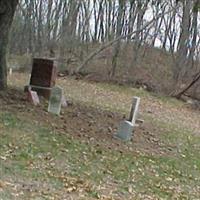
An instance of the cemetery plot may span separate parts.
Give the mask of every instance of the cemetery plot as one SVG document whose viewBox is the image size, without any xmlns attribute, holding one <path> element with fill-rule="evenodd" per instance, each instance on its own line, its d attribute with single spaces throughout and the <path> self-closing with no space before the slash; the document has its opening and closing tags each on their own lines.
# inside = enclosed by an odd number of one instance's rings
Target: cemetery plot
<svg viewBox="0 0 200 200">
<path fill-rule="evenodd" d="M 186 132 L 182 129 L 166 122 L 165 118 L 160 117 L 162 124 L 155 120 L 155 115 L 149 114 L 142 126 L 135 128 L 134 138 L 131 142 L 125 143 L 112 137 L 117 130 L 120 121 L 128 110 L 133 93 L 129 97 L 129 93 L 122 91 L 111 94 L 115 102 L 110 101 L 108 97 L 111 92 L 105 89 L 103 84 L 100 91 L 96 86 L 91 88 L 86 84 L 78 81 L 69 85 L 61 79 L 63 88 L 71 100 L 73 95 L 81 95 L 73 99 L 73 104 L 69 104 L 67 108 L 63 108 L 63 112 L 58 118 L 47 113 L 45 103 L 38 107 L 33 107 L 26 101 L 26 97 L 21 91 L 9 90 L 5 93 L 0 93 L 0 105 L 3 111 L 0 115 L 1 136 L 0 145 L 1 149 L 0 156 L 1 166 L 3 171 L 0 182 L 0 192 L 5 189 L 5 196 L 9 191 L 20 199 L 30 199 L 30 197 L 38 198 L 55 197 L 55 199 L 70 199 L 69 195 L 83 191 L 87 200 L 94 194 L 96 199 L 96 194 L 104 199 L 115 199 L 120 194 L 119 199 L 133 199 L 136 192 L 142 195 L 150 195 L 150 199 L 180 197 L 176 199 L 190 198 L 199 200 L 199 169 L 196 165 L 199 161 L 199 140 L 190 132 Z M 154 97 L 143 97 L 140 111 L 147 113 L 152 106 L 152 98 L 159 109 L 152 110 L 158 115 L 159 110 L 169 117 L 174 111 L 181 116 L 181 123 L 175 122 L 183 127 L 184 117 L 189 111 L 174 107 L 170 109 L 165 101 L 160 109 L 160 101 Z M 192 121 L 197 120 L 197 126 L 200 117 L 192 112 Z M 105 102 L 110 103 L 110 112 L 104 108 Z M 122 107 L 119 113 L 116 107 L 123 103 L 127 106 Z M 98 105 L 94 104 L 94 93 L 98 96 L 95 101 Z M 88 188 L 88 181 L 92 188 Z M 19 195 L 28 195 L 24 198 Z M 124 94 L 124 99 L 119 100 Z M 98 97 L 101 91 L 101 99 Z M 88 96 L 92 101 L 88 102 Z M 85 96 L 87 101 L 83 101 Z"/>
</svg>

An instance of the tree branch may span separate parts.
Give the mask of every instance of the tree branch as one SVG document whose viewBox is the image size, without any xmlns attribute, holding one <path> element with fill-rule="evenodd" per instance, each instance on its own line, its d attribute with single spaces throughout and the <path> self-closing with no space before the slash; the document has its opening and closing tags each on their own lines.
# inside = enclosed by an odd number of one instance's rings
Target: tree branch
<svg viewBox="0 0 200 200">
<path fill-rule="evenodd" d="M 172 11 L 174 10 L 172 9 L 167 12 L 159 14 L 157 17 L 155 17 L 150 21 L 145 24 L 147 25 L 144 25 L 141 29 L 130 32 L 129 34 L 120 36 L 113 40 L 103 45 L 98 49 L 90 54 L 83 62 L 80 66 L 79 65 L 75 71 L 75 73 L 79 73 L 88 63 L 91 60 L 101 52 L 107 48 L 111 46 L 120 40 L 124 39 L 134 34 L 142 31 L 148 27 L 148 26 L 152 26 L 154 21 L 160 19 L 158 18 L 162 17 L 167 14 L 171 12 Z"/>
</svg>

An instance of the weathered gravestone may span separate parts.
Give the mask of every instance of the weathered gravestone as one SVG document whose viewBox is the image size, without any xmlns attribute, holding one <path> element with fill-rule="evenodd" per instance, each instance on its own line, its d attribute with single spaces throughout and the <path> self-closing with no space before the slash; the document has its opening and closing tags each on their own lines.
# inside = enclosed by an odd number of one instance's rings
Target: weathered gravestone
<svg viewBox="0 0 200 200">
<path fill-rule="evenodd" d="M 11 76 L 13 72 L 13 69 L 11 68 L 9 68 L 9 75 Z"/>
<path fill-rule="evenodd" d="M 128 121 L 132 122 L 133 125 L 135 125 L 139 109 L 140 100 L 142 100 L 138 97 L 133 97 L 132 106 L 131 105 L 131 110 L 130 114 L 129 119 Z"/>
<path fill-rule="evenodd" d="M 54 61 L 52 60 L 46 59 L 34 58 L 33 61 L 32 73 L 31 74 L 30 85 L 40 86 L 45 87 L 53 87 L 55 86 L 56 76 L 56 68 L 54 65 Z"/>
<path fill-rule="evenodd" d="M 134 126 L 133 125 L 131 122 L 124 120 L 126 121 L 122 121 L 119 126 L 117 133 L 115 136 L 116 137 L 124 141 L 129 141 L 131 139 Z"/>
<path fill-rule="evenodd" d="M 57 70 L 53 60 L 48 59 L 34 58 L 33 60 L 32 71 L 30 81 L 30 85 L 31 89 L 37 92 L 38 94 L 39 95 L 49 99 L 51 92 L 52 87 L 56 86 L 55 85 L 57 73 Z M 25 89 L 26 91 L 28 86 L 26 86 Z"/>
<path fill-rule="evenodd" d="M 57 86 L 52 88 L 48 107 L 48 112 L 58 115 L 60 114 L 61 109 L 62 99 L 63 93 L 62 88 L 61 88 Z"/>
<path fill-rule="evenodd" d="M 37 94 L 37 92 L 29 90 L 28 91 L 27 96 L 28 94 L 28 100 L 33 104 L 36 106 L 36 105 L 40 104 L 40 102 L 39 98 Z"/>
<path fill-rule="evenodd" d="M 120 125 L 116 135 L 114 136 L 122 140 L 127 141 L 131 140 L 133 131 L 135 125 L 136 119 L 138 112 L 140 102 L 140 98 L 138 97 L 134 97 L 133 100 L 131 108 L 131 110 L 128 122 L 127 120 L 126 120 L 120 123 Z"/>
<path fill-rule="evenodd" d="M 68 105 L 67 101 L 64 95 L 62 95 L 61 104 L 61 106 L 65 107 L 69 106 Z"/>
</svg>

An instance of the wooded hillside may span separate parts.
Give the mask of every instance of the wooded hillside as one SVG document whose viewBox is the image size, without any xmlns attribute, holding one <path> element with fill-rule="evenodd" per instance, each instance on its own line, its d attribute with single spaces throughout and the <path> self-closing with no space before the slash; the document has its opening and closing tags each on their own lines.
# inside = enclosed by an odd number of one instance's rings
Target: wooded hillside
<svg viewBox="0 0 200 200">
<path fill-rule="evenodd" d="M 101 68 L 106 69 L 106 74 L 99 74 L 102 76 L 107 76 L 112 79 L 117 77 L 121 78 L 128 74 L 143 71 L 150 76 L 154 76 L 150 72 L 153 63 L 157 63 L 155 67 L 161 62 L 153 59 L 160 57 L 151 52 L 151 57 L 147 56 L 152 49 L 157 55 L 155 48 L 160 49 L 160 54 L 166 53 L 162 60 L 163 66 L 158 68 L 161 72 L 166 70 L 164 67 L 167 67 L 167 73 L 170 74 L 170 79 L 165 79 L 164 82 L 171 82 L 176 91 L 171 91 L 176 94 L 186 87 L 198 74 L 199 68 L 199 46 L 200 40 L 199 33 L 199 0 L 193 0 L 189 1 L 185 0 L 178 1 L 172 0 L 146 0 L 142 1 L 138 0 L 91 0 L 78 1 L 66 0 L 48 0 L 44 1 L 38 0 L 33 1 L 29 0 L 21 0 L 18 7 L 13 25 L 9 49 L 11 54 L 38 56 L 56 57 L 59 61 L 59 66 L 63 69 L 69 67 L 75 71 L 88 70 L 92 62 L 93 68 L 97 69 Z M 196 83 L 192 91 L 193 95 L 199 92 Z M 97 62 L 93 66 L 95 58 L 103 58 Z M 122 67 L 123 74 L 118 74 Z M 139 81 L 136 77 L 132 82 Z M 151 68 L 146 71 L 144 68 Z M 137 77 L 141 75 L 136 73 Z M 148 82 L 143 79 L 142 82 Z M 145 62 L 147 66 L 143 66 Z"/>
</svg>

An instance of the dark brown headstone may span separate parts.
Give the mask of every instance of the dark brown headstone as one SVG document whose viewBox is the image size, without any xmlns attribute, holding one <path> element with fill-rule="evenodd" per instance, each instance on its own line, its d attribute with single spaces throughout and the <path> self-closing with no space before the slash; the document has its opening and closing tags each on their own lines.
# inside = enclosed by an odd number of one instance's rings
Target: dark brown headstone
<svg viewBox="0 0 200 200">
<path fill-rule="evenodd" d="M 53 60 L 37 58 L 34 58 L 33 61 L 32 72 L 31 74 L 30 85 L 32 89 L 33 90 L 37 92 L 39 96 L 42 96 L 48 99 L 49 99 L 51 92 L 52 87 L 54 87 L 56 82 L 57 72 L 57 70 Z"/>
<path fill-rule="evenodd" d="M 51 88 L 55 86 L 56 78 L 56 68 L 54 65 L 54 61 L 52 60 L 44 59 L 40 59 L 37 58 L 33 59 L 32 73 L 31 74 L 30 85 L 38 86 L 43 87 L 49 87 Z"/>
</svg>

